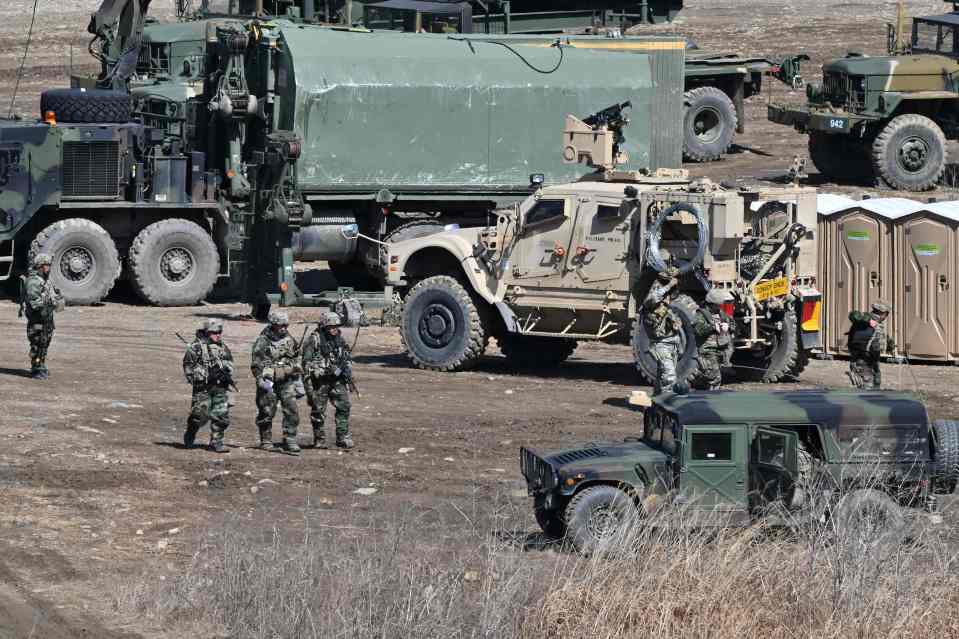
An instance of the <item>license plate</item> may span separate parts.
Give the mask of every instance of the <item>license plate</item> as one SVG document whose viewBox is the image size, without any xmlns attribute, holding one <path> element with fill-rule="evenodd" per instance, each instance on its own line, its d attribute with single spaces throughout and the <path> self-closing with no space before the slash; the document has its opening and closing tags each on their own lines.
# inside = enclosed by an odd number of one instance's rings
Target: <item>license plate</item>
<svg viewBox="0 0 959 639">
<path fill-rule="evenodd" d="M 789 292 L 789 282 L 788 278 L 780 278 L 773 280 L 769 280 L 761 282 L 755 286 L 754 290 L 755 300 L 760 301 L 773 297 L 784 296 Z"/>
<path fill-rule="evenodd" d="M 841 131 L 846 131 L 848 128 L 848 122 L 846 118 L 836 117 L 826 117 L 825 120 L 828 129 L 832 130 Z"/>
</svg>

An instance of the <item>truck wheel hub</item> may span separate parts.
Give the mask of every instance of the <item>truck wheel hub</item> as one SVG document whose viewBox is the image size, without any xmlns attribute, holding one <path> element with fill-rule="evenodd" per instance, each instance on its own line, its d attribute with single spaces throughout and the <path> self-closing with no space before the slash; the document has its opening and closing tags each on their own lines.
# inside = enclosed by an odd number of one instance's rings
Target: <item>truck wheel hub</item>
<svg viewBox="0 0 959 639">
<path fill-rule="evenodd" d="M 73 247 L 65 251 L 60 261 L 60 270 L 62 275 L 67 279 L 73 282 L 80 282 L 84 280 L 89 276 L 93 269 L 94 259 L 91 253 L 82 247 Z"/>
<path fill-rule="evenodd" d="M 456 324 L 454 316 L 447 307 L 437 304 L 431 304 L 426 309 L 419 322 L 418 331 L 424 343 L 433 348 L 441 348 L 447 346 L 453 339 Z"/>
<path fill-rule="evenodd" d="M 902 145 L 899 152 L 900 164 L 906 169 L 910 171 L 917 171 L 923 168 L 926 163 L 928 152 L 928 148 L 923 140 L 919 138 L 913 137 L 906 140 Z"/>
<path fill-rule="evenodd" d="M 177 247 L 168 250 L 162 255 L 160 266 L 161 272 L 164 278 L 171 282 L 179 282 L 188 278 L 193 269 L 193 259 L 191 254 L 185 249 Z"/>
<path fill-rule="evenodd" d="M 717 138 L 720 132 L 721 126 L 721 120 L 719 114 L 712 109 L 705 108 L 698 111 L 695 115 L 693 125 L 695 134 L 702 142 L 710 142 Z"/>
<path fill-rule="evenodd" d="M 596 508 L 591 512 L 587 526 L 591 534 L 596 538 L 606 538 L 614 533 L 619 522 L 619 519 L 614 509 L 608 506 L 602 506 Z"/>
</svg>

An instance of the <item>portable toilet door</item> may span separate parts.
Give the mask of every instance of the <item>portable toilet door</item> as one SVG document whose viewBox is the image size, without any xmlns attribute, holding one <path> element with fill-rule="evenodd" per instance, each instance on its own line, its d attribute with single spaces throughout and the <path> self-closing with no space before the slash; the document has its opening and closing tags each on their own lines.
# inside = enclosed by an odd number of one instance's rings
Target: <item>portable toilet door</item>
<svg viewBox="0 0 959 639">
<path fill-rule="evenodd" d="M 895 301 L 899 338 L 896 343 L 907 357 L 926 360 L 952 360 L 957 356 L 959 337 L 957 327 L 955 282 L 956 278 L 957 238 L 958 220 L 925 211 L 899 219 L 895 224 L 897 255 L 897 278 L 900 297 Z"/>
<path fill-rule="evenodd" d="M 838 212 L 832 216 L 826 230 L 831 237 L 827 241 L 829 263 L 826 268 L 828 281 L 823 282 L 826 298 L 828 330 L 827 339 L 828 352 L 836 354 L 847 354 L 847 333 L 849 326 L 848 314 L 854 310 L 867 310 L 876 299 L 890 299 L 894 284 L 892 265 L 893 237 L 891 221 L 883 215 L 858 207 L 850 210 Z"/>
</svg>

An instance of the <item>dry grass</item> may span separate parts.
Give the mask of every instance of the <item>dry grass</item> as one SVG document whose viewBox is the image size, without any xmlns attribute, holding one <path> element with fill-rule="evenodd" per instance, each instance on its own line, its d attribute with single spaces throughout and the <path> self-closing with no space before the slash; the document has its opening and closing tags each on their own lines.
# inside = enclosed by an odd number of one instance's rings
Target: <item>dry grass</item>
<svg viewBox="0 0 959 639">
<path fill-rule="evenodd" d="M 450 512 L 448 521 L 435 511 L 408 510 L 389 518 L 378 515 L 337 528 L 317 526 L 315 516 L 307 516 L 295 541 L 276 532 L 258 535 L 235 532 L 211 534 L 180 576 L 160 582 L 152 578 L 118 587 L 116 602 L 119 613 L 134 614 L 158 628 L 174 629 L 170 636 L 217 636 L 245 639 L 354 637 L 411 638 L 468 637 L 585 639 L 621 637 L 814 638 L 828 637 L 891 638 L 959 636 L 959 622 L 952 613 L 959 601 L 959 579 L 954 575 L 957 556 L 931 531 L 882 543 L 863 538 L 838 541 L 828 528 L 793 534 L 757 526 L 743 530 L 664 527 L 654 521 L 627 529 L 602 552 L 585 558 L 526 533 L 528 513 L 503 500 L 469 514 Z"/>
</svg>

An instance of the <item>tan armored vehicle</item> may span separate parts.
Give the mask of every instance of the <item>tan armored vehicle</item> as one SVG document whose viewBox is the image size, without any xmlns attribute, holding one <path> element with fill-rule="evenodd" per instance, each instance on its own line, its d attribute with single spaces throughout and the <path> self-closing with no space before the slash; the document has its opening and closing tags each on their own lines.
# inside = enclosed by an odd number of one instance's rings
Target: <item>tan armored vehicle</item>
<svg viewBox="0 0 959 639">
<path fill-rule="evenodd" d="M 697 351 L 691 321 L 698 306 L 712 286 L 728 290 L 734 300 L 725 309 L 736 321 L 734 364 L 758 379 L 774 382 L 799 375 L 808 361 L 809 349 L 819 345 L 820 295 L 816 288 L 816 194 L 813 189 L 794 187 L 725 189 L 706 180 L 688 181 L 685 171 L 615 172 L 624 123 L 621 105 L 581 121 L 569 115 L 564 136 L 564 160 L 584 162 L 600 169 L 579 182 L 539 188 L 517 207 L 500 211 L 487 228 L 453 229 L 384 246 L 382 256 L 386 280 L 403 298 L 400 326 L 405 351 L 416 367 L 453 372 L 470 367 L 483 355 L 490 337 L 494 337 L 504 355 L 518 366 L 557 365 L 571 355 L 580 339 L 631 344 L 637 368 L 651 381 L 657 366 L 648 351 L 649 341 L 641 317 L 642 303 L 658 271 L 674 265 L 681 271 L 675 307 L 686 329 L 678 370 L 679 377 L 696 383 Z M 670 266 L 663 262 L 664 249 L 672 258 Z"/>
</svg>

